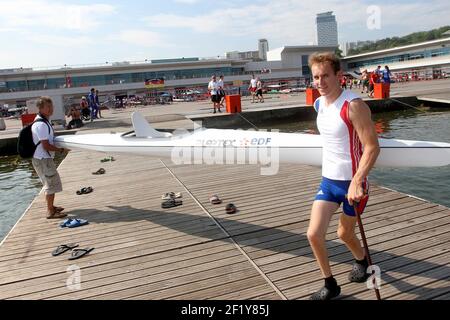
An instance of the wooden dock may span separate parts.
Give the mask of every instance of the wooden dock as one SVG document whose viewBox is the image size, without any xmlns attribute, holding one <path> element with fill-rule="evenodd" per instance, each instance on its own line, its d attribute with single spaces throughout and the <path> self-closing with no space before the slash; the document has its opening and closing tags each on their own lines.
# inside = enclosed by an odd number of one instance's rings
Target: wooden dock
<svg viewBox="0 0 450 320">
<path fill-rule="evenodd" d="M 283 165 L 276 176 L 260 176 L 258 166 L 173 166 L 169 162 L 140 157 L 117 156 L 115 162 L 101 163 L 102 154 L 83 151 L 72 151 L 59 167 L 65 191 L 57 196 L 57 204 L 64 206 L 69 214 L 89 220 L 89 225 L 74 229 L 60 229 L 59 222 L 45 220 L 45 199 L 39 195 L 0 247 L 0 299 L 265 299 L 306 299 L 322 285 L 321 276 L 306 237 L 310 208 L 320 180 L 320 170 L 309 166 Z M 371 198 L 363 219 L 373 260 L 382 270 L 381 296 L 385 299 L 450 299 L 450 209 L 377 186 L 372 186 Z M 365 284 L 348 283 L 347 274 L 351 269 L 352 256 L 336 235 L 337 214 L 331 222 L 327 239 L 333 271 L 342 288 L 342 299 L 375 299 L 374 292 L 367 289 Z M 50 254 L 59 244 L 78 243 L 81 248 L 95 247 L 91 254 L 73 262 L 67 260 L 69 253 L 54 258 Z M 161 194 L 169 191 L 183 192 L 184 205 L 173 209 L 161 209 Z M 72 265 L 80 269 L 81 287 L 72 291 L 66 284 L 72 273 L 67 271 Z M 235 203 L 240 212 L 232 216 L 225 214 L 224 207 L 227 202 Z M 225 204 L 217 206 L 210 205 L 208 199 L 212 193 L 221 195 Z M 88 195 L 78 196 L 74 193 L 83 186 L 93 186 L 94 192 Z M 101 167 L 106 169 L 106 175 L 94 177 L 91 173 Z"/>
</svg>

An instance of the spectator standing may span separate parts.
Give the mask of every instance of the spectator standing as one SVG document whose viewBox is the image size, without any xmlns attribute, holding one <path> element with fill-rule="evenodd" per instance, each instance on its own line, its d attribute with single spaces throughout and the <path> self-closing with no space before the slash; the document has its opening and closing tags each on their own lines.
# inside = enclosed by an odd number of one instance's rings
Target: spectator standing
<svg viewBox="0 0 450 320">
<path fill-rule="evenodd" d="M 101 106 L 99 100 L 99 92 L 100 91 L 96 90 L 95 97 L 95 102 L 97 107 L 98 113 L 98 117 L 101 118 L 102 118 L 101 113 Z"/>
<path fill-rule="evenodd" d="M 225 76 L 221 75 L 217 84 L 218 88 L 218 93 L 220 101 L 220 105 L 219 109 L 220 111 L 220 107 L 224 107 L 224 101 L 226 96 L 224 88 L 224 77 Z"/>
<path fill-rule="evenodd" d="M 255 103 L 255 98 L 257 87 L 257 80 L 256 80 L 254 75 L 252 75 L 252 79 L 250 81 L 249 90 L 252 96 L 252 103 Z"/>
<path fill-rule="evenodd" d="M 256 95 L 258 102 L 263 103 L 264 103 L 263 92 L 262 82 L 259 77 L 255 80 L 257 80 Z"/>
<path fill-rule="evenodd" d="M 385 68 L 382 73 L 383 77 L 383 82 L 387 84 L 390 84 L 391 82 L 391 77 L 392 75 L 388 66 L 386 64 Z"/>
<path fill-rule="evenodd" d="M 98 108 L 97 108 L 95 92 L 95 88 L 92 88 L 90 93 L 88 97 L 88 103 L 91 110 L 91 122 L 95 119 L 97 119 Z"/>
<path fill-rule="evenodd" d="M 218 109 L 219 112 L 221 112 L 220 107 L 220 99 L 218 93 L 218 85 L 217 80 L 215 75 L 214 74 L 211 78 L 211 80 L 208 85 L 208 90 L 210 94 L 211 98 L 212 103 L 213 101 L 213 107 L 214 109 L 213 113 L 216 113 L 216 109 Z"/>
</svg>

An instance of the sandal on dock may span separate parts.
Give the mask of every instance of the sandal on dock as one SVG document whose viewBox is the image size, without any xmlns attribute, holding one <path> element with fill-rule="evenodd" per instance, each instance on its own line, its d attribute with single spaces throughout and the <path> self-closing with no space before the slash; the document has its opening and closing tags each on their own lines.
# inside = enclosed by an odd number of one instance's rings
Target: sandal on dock
<svg viewBox="0 0 450 320">
<path fill-rule="evenodd" d="M 222 202 L 222 201 L 219 197 L 218 195 L 212 195 L 209 200 L 211 204 L 215 205 L 223 203 Z"/>
<path fill-rule="evenodd" d="M 78 244 L 68 244 L 64 245 L 62 245 L 58 246 L 52 253 L 52 256 L 58 256 L 79 246 Z"/>
<path fill-rule="evenodd" d="M 164 210 L 165 209 L 171 208 L 179 206 L 183 204 L 182 200 L 176 199 L 169 199 L 161 204 L 161 206 Z"/>
<path fill-rule="evenodd" d="M 85 187 L 81 189 L 76 192 L 77 195 L 81 195 L 88 194 L 93 192 L 93 188 L 91 187 Z"/>
<path fill-rule="evenodd" d="M 237 209 L 235 205 L 231 203 L 229 205 L 228 203 L 225 209 L 227 214 L 233 214 L 237 212 Z"/>
<path fill-rule="evenodd" d="M 73 249 L 71 253 L 71 255 L 68 260 L 75 260 L 80 258 L 88 254 L 94 250 L 94 248 L 89 248 L 85 249 Z"/>
<path fill-rule="evenodd" d="M 161 199 L 164 200 L 168 200 L 182 198 L 182 193 L 180 192 L 177 193 L 171 192 L 167 193 L 166 193 L 161 196 Z"/>
<path fill-rule="evenodd" d="M 107 162 L 111 162 L 115 161 L 114 157 L 110 156 L 111 157 L 106 157 L 106 158 L 99 160 L 103 163 Z"/>
<path fill-rule="evenodd" d="M 67 217 L 67 213 L 59 212 L 55 210 L 56 211 L 52 214 L 48 214 L 46 218 L 50 220 L 53 219 L 59 219 Z"/>
<path fill-rule="evenodd" d="M 91 173 L 94 175 L 102 175 L 106 173 L 106 170 L 103 168 L 101 168 L 95 172 Z"/>
<path fill-rule="evenodd" d="M 80 219 L 71 219 L 71 221 L 65 224 L 67 225 L 64 225 L 68 228 L 75 228 L 83 226 L 88 224 L 90 223 L 86 220 Z"/>
</svg>

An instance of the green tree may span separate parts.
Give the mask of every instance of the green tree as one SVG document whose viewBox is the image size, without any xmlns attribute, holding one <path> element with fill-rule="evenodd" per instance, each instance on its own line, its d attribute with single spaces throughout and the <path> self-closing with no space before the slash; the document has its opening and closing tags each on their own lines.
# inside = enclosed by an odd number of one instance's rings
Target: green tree
<svg viewBox="0 0 450 320">
<path fill-rule="evenodd" d="M 355 55 L 363 53 L 386 49 L 418 43 L 422 42 L 435 40 L 449 37 L 449 34 L 445 35 L 444 33 L 450 30 L 450 26 L 445 26 L 440 28 L 434 29 L 429 31 L 417 32 L 401 37 L 397 37 L 387 38 L 379 40 L 374 43 L 358 48 L 349 50 L 348 55 Z"/>
</svg>

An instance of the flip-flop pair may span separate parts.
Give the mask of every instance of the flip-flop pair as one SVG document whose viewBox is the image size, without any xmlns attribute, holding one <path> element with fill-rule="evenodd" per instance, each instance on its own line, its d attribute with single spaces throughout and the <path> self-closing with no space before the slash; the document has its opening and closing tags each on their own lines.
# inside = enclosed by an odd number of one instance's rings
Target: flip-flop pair
<svg viewBox="0 0 450 320">
<path fill-rule="evenodd" d="M 106 173 L 106 170 L 103 168 L 101 168 L 95 172 L 91 173 L 94 175 L 102 175 Z"/>
<path fill-rule="evenodd" d="M 85 187 L 81 189 L 76 192 L 77 195 L 81 195 L 88 194 L 92 192 L 93 192 L 93 188 L 91 187 Z"/>
<path fill-rule="evenodd" d="M 183 204 L 182 200 L 178 199 L 169 199 L 169 200 L 162 202 L 161 206 L 164 210 L 165 209 L 171 208 L 179 206 Z"/>
<path fill-rule="evenodd" d="M 80 245 L 76 244 L 69 244 L 65 245 L 61 245 L 56 248 L 52 253 L 52 256 L 56 257 L 61 255 L 66 252 L 71 251 L 71 256 L 67 259 L 70 260 L 75 260 L 80 258 L 88 254 L 94 250 L 95 248 L 78 249 L 76 248 Z"/>
<path fill-rule="evenodd" d="M 60 227 L 63 228 L 75 228 L 83 226 L 88 224 L 90 223 L 86 220 L 80 219 L 75 219 L 69 218 L 60 223 Z"/>
</svg>

